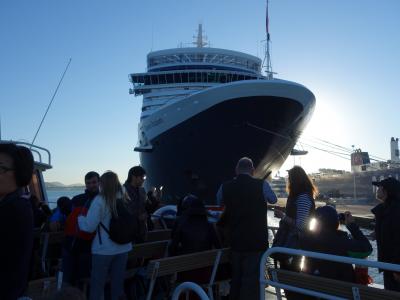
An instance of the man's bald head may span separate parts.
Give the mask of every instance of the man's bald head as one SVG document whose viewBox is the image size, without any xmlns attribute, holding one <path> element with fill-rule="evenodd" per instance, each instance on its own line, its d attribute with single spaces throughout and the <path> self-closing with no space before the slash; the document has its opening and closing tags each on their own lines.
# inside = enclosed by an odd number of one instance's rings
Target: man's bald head
<svg viewBox="0 0 400 300">
<path fill-rule="evenodd" d="M 253 175 L 254 171 L 254 168 L 253 163 L 251 159 L 247 157 L 242 157 L 238 162 L 236 166 L 236 173 L 237 175 L 242 174 L 246 174 Z"/>
</svg>

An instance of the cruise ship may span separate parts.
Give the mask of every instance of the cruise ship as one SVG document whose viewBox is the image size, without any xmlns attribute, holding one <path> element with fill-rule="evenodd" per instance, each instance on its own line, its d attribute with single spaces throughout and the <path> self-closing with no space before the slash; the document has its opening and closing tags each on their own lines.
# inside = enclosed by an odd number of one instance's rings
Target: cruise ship
<svg viewBox="0 0 400 300">
<path fill-rule="evenodd" d="M 236 51 L 207 47 L 200 23 L 194 47 L 184 47 L 151 52 L 147 56 L 147 72 L 130 74 L 129 78 L 133 85 L 129 93 L 144 97 L 138 132 L 138 143 L 134 150 L 139 152 L 141 164 L 147 172 L 146 188 L 163 186 L 163 199 L 170 203 L 200 186 L 208 204 L 214 204 L 216 191 L 221 183 L 235 177 L 235 165 L 239 158 L 246 156 L 252 158 L 256 168 L 255 176 L 265 178 L 279 169 L 290 153 L 310 118 L 315 105 L 315 98 L 312 92 L 301 84 L 284 80 L 273 78 L 272 73 L 262 74 L 262 60 L 255 56 Z"/>
</svg>

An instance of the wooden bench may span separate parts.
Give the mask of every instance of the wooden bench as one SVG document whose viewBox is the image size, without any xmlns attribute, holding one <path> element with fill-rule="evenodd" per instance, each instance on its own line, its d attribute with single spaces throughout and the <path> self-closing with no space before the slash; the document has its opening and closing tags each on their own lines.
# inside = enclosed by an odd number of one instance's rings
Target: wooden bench
<svg viewBox="0 0 400 300">
<path fill-rule="evenodd" d="M 199 269 L 206 267 L 212 267 L 212 269 L 209 283 L 206 286 L 210 299 L 213 299 L 212 288 L 219 265 L 230 261 L 230 251 L 229 247 L 224 249 L 218 249 L 171 257 L 153 260 L 150 261 L 147 268 L 147 278 L 150 279 L 150 285 L 146 299 L 149 300 L 151 299 L 156 279 L 163 276 L 173 275 L 181 272 Z"/>
<path fill-rule="evenodd" d="M 167 229 L 163 229 L 165 230 L 157 230 L 149 231 L 147 234 L 146 242 L 152 242 L 156 241 L 169 240 L 171 237 L 171 230 Z"/>
<path fill-rule="evenodd" d="M 271 269 L 272 277 L 274 281 L 292 286 L 306 289 L 348 299 L 377 300 L 375 299 L 384 300 L 389 300 L 400 299 L 400 293 L 392 291 L 380 289 L 363 285 L 325 278 L 302 273 L 295 272 L 279 269 Z"/>
</svg>

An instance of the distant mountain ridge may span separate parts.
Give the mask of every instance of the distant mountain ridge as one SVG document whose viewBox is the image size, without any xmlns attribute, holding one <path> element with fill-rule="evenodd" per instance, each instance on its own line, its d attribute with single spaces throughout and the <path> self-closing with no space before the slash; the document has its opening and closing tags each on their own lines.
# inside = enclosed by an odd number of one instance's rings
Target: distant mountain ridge
<svg viewBox="0 0 400 300">
<path fill-rule="evenodd" d="M 81 184 L 78 184 L 80 183 L 66 185 L 60 182 L 45 182 L 47 188 L 80 188 L 85 186 Z"/>
</svg>

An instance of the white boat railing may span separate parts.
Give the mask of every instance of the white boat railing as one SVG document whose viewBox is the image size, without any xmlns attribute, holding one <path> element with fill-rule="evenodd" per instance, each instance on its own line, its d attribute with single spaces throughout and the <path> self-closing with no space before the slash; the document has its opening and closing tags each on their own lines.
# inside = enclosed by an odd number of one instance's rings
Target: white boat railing
<svg viewBox="0 0 400 300">
<path fill-rule="evenodd" d="M 172 300 L 178 300 L 182 292 L 186 292 L 191 291 L 195 292 L 199 297 L 202 300 L 211 300 L 200 286 L 192 282 L 185 282 L 181 284 L 174 290 L 174 292 L 172 298 Z"/>
<path fill-rule="evenodd" d="M 36 164 L 40 164 L 43 168 L 48 169 L 52 168 L 51 163 L 51 155 L 50 151 L 45 148 L 26 142 L 17 141 L 9 140 L 0 140 L 0 143 L 12 143 L 16 145 L 25 146 L 30 149 L 34 156 L 37 156 L 38 160 L 34 159 Z"/>
<path fill-rule="evenodd" d="M 279 289 L 283 289 L 325 299 L 338 300 L 343 300 L 347 299 L 319 292 L 285 284 L 279 283 L 274 275 L 274 271 L 272 269 L 272 279 L 265 278 L 265 269 L 270 267 L 266 263 L 268 258 L 275 253 L 280 253 L 292 255 L 301 256 L 342 263 L 352 264 L 389 271 L 400 272 L 400 265 L 375 261 L 371 261 L 364 259 L 353 258 L 308 251 L 281 247 L 274 247 L 267 250 L 262 257 L 260 264 L 260 299 L 265 300 L 265 288 L 267 284 L 276 288 L 278 297 L 279 297 L 280 293 Z"/>
</svg>

